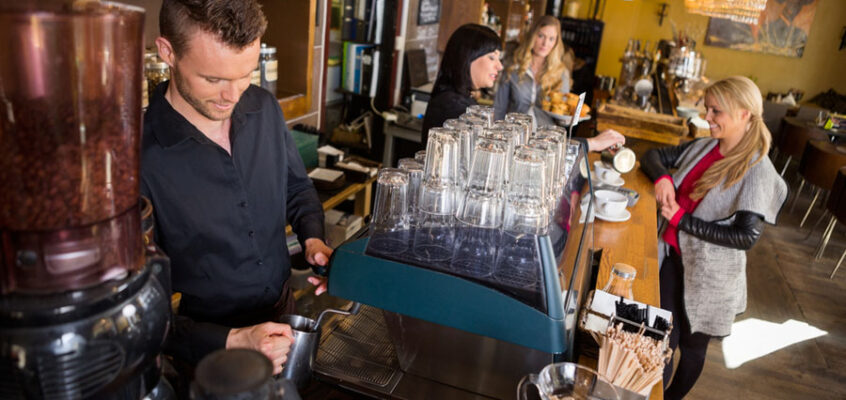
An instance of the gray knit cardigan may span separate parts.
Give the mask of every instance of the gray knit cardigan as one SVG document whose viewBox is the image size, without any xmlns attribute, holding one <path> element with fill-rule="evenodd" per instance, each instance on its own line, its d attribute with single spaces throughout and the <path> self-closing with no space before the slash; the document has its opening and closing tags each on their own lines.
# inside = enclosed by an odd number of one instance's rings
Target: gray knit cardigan
<svg viewBox="0 0 846 400">
<path fill-rule="evenodd" d="M 722 337 L 730 334 L 732 324 L 736 315 L 745 311 L 747 302 L 746 251 L 726 247 L 705 241 L 679 230 L 678 241 L 684 267 L 684 306 L 693 332 L 700 332 L 713 336 Z M 698 205 L 691 216 L 722 225 L 731 225 L 738 211 L 746 211 L 761 215 L 767 223 L 774 225 L 788 194 L 787 187 L 767 156 L 760 162 L 751 167 L 739 182 L 725 190 L 722 184 L 710 190 Z M 672 176 L 677 189 L 685 177 L 698 162 L 719 143 L 716 139 L 698 139 L 686 149 L 672 167 L 678 169 Z M 659 243 L 661 262 L 667 245 L 662 239 Z M 662 220 L 662 233 L 666 227 L 666 220 Z"/>
</svg>

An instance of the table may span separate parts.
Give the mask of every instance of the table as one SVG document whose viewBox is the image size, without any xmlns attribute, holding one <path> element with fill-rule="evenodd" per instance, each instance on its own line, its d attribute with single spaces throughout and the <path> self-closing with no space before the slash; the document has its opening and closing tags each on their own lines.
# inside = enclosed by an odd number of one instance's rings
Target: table
<svg viewBox="0 0 846 400">
<path fill-rule="evenodd" d="M 789 125 L 799 129 L 803 129 L 825 134 L 833 142 L 842 141 L 846 141 L 846 130 L 838 129 L 824 129 L 820 127 L 813 121 L 800 119 L 796 117 L 786 117 L 782 119 L 786 126 Z"/>
<path fill-rule="evenodd" d="M 383 132 L 385 136 L 382 164 L 387 167 L 392 165 L 392 163 L 394 152 L 394 143 L 397 138 L 407 140 L 416 143 L 422 143 L 422 133 L 418 130 L 403 127 L 387 121 L 384 124 Z"/>
<path fill-rule="evenodd" d="M 338 191 L 326 192 L 317 192 L 322 204 L 323 210 L 326 211 L 336 207 L 351 195 L 355 195 L 354 206 L 354 214 L 364 217 L 370 215 L 372 196 L 372 184 L 376 179 L 375 175 L 364 182 L 360 183 L 350 183 Z M 292 226 L 286 225 L 286 235 L 292 234 Z"/>
<path fill-rule="evenodd" d="M 637 275 L 633 285 L 634 300 L 660 308 L 659 262 L 658 257 L 657 208 L 654 192 L 654 186 L 650 179 L 641 171 L 639 162 L 631 172 L 621 175 L 625 181 L 624 187 L 637 191 L 640 197 L 636 205 L 628 209 L 632 215 L 627 222 L 606 222 L 597 218 L 594 223 L 594 249 L 602 249 L 596 285 L 596 289 L 601 289 L 608 280 L 612 266 L 616 263 L 625 263 L 637 268 Z M 651 400 L 663 399 L 663 381 L 654 386 L 650 396 Z M 582 356 L 578 363 L 594 368 L 597 361 Z M 583 225 L 580 225 L 570 233 L 570 237 L 580 237 Z M 597 153 L 589 153 L 589 159 L 591 164 L 600 157 Z"/>
</svg>

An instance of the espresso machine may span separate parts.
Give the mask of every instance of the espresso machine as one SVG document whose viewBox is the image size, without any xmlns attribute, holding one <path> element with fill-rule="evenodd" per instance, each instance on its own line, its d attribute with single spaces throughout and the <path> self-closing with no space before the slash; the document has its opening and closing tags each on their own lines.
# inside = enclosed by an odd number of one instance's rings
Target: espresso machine
<svg viewBox="0 0 846 400">
<path fill-rule="evenodd" d="M 103 1 L 51 1 L 3 3 L 0 7 L 0 40 L 6 48 L 0 69 L 0 274 L 0 399 L 89 399 L 173 399 L 173 391 L 161 375 L 160 350 L 170 323 L 168 261 L 151 242 L 151 211 L 149 202 L 139 201 L 139 174 L 144 9 Z"/>
<path fill-rule="evenodd" d="M 575 340 L 576 316 L 589 288 L 592 272 L 593 225 L 591 221 L 580 221 L 572 210 L 581 203 L 579 194 L 562 201 L 559 212 L 570 222 L 569 236 L 562 248 L 556 248 L 554 234 L 523 235 L 510 247 L 499 246 L 498 255 L 506 249 L 521 253 L 504 273 L 480 274 L 478 269 L 448 260 L 426 262 L 415 256 L 411 245 L 403 249 L 371 246 L 374 240 L 396 239 L 398 244 L 415 236 L 414 230 L 392 232 L 380 238 L 364 230 L 334 251 L 329 271 L 329 291 L 331 295 L 363 304 L 360 314 L 325 324 L 315 367 L 318 378 L 353 391 L 380 398 L 513 398 L 521 378 L 554 362 L 572 360 L 577 357 Z M 582 180 L 578 179 L 579 167 L 571 168 L 563 193 L 581 193 Z M 580 152 L 572 164 L 585 163 L 586 156 Z M 462 230 L 477 228 L 457 228 L 456 237 L 462 237 Z"/>
</svg>

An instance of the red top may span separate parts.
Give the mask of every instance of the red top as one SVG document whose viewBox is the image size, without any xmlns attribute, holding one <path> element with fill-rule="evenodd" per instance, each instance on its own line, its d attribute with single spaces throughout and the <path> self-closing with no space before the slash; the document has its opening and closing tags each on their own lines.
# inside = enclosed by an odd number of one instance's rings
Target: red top
<svg viewBox="0 0 846 400">
<path fill-rule="evenodd" d="M 724 158 L 719 150 L 719 146 L 715 146 L 713 150 L 706 154 L 691 170 L 685 177 L 676 192 L 676 200 L 680 207 L 669 223 L 669 225 L 665 231 L 663 236 L 663 240 L 674 248 L 679 255 L 681 252 L 678 244 L 677 227 L 685 213 L 692 213 L 696 208 L 702 199 L 697 200 L 693 200 L 690 196 L 694 189 L 696 183 L 710 166 L 716 162 Z M 672 182 L 672 177 L 669 175 L 665 175 L 656 180 L 656 183 L 662 179 L 668 179 Z"/>
</svg>

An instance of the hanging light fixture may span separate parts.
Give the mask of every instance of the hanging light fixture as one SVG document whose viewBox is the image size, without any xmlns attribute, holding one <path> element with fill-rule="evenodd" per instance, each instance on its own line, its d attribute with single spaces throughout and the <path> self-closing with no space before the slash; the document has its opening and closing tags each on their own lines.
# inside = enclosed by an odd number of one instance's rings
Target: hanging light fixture
<svg viewBox="0 0 846 400">
<path fill-rule="evenodd" d="M 737 22 L 749 24 L 757 24 L 761 13 L 766 8 L 767 0 L 685 0 L 685 5 L 688 12 L 719 18 L 727 19 Z"/>
</svg>

